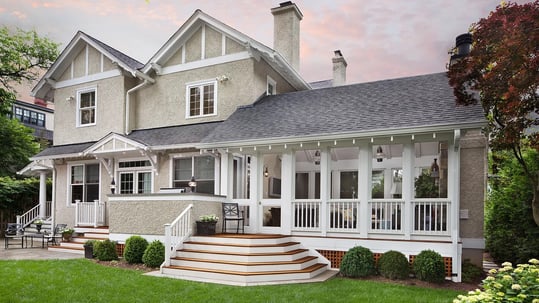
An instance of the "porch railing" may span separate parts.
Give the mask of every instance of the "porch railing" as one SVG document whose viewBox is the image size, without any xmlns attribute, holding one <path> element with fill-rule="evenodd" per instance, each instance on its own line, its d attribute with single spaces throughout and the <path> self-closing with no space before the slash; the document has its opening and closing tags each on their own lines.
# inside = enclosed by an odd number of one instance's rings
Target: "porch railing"
<svg viewBox="0 0 539 303">
<path fill-rule="evenodd" d="M 173 222 L 169 224 L 165 224 L 165 257 L 164 266 L 170 266 L 170 259 L 172 255 L 172 252 L 176 250 L 192 233 L 191 212 L 192 212 L 193 204 L 190 204 Z"/>
<path fill-rule="evenodd" d="M 428 236 L 433 235 L 450 236 L 451 202 L 447 199 L 416 199 L 407 204 L 401 199 L 377 199 L 368 201 L 368 214 L 360 214 L 361 204 L 360 200 L 330 200 L 326 203 L 325 214 L 322 200 L 292 200 L 292 231 L 322 232 L 321 219 L 325 215 L 327 219 L 327 232 L 360 232 L 360 220 L 368 220 L 368 233 L 383 233 L 404 234 L 408 232 L 413 235 L 423 235 Z M 411 216 L 411 221 L 406 220 L 404 215 Z M 407 222 L 412 222 L 408 227 Z"/>
<path fill-rule="evenodd" d="M 360 202 L 357 200 L 330 200 L 328 203 L 328 231 L 357 231 L 359 226 L 360 215 L 359 210 Z"/>
<path fill-rule="evenodd" d="M 38 204 L 23 214 L 19 216 L 17 216 L 17 222 L 15 223 L 21 224 L 23 228 L 29 225 L 35 220 L 39 217 L 39 213 L 40 205 Z M 51 208 L 52 202 L 47 200 L 46 205 L 46 209 L 45 218 L 43 219 L 49 218 L 51 215 Z"/>
<path fill-rule="evenodd" d="M 389 199 L 387 200 L 381 200 L 383 201 L 375 200 L 369 201 L 369 207 L 371 216 L 370 219 L 371 219 L 370 230 L 373 232 L 402 232 L 403 212 L 404 200 L 399 200 Z"/>
<path fill-rule="evenodd" d="M 425 234 L 448 235 L 450 234 L 450 228 L 449 224 L 450 220 L 450 201 L 443 199 L 419 199 L 412 201 L 413 227 L 412 231 L 415 234 Z"/>
<path fill-rule="evenodd" d="M 76 217 L 75 226 L 92 226 L 96 227 L 105 225 L 105 212 L 106 210 L 105 203 L 98 200 L 94 200 L 94 202 L 81 202 L 80 200 L 76 200 L 75 208 Z"/>
</svg>

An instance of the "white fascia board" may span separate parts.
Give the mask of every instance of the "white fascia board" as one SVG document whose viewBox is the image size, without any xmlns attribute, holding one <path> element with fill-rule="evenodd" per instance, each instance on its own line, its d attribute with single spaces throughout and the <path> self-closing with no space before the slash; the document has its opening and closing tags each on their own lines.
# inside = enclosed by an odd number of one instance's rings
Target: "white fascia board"
<svg viewBox="0 0 539 303">
<path fill-rule="evenodd" d="M 219 57 L 215 57 L 203 60 L 195 61 L 187 63 L 174 65 L 172 66 L 163 67 L 161 75 L 165 75 L 180 72 L 214 65 L 232 62 L 247 59 L 251 57 L 248 52 L 244 52 L 236 53 Z"/>
<path fill-rule="evenodd" d="M 114 77 L 121 76 L 122 74 L 120 70 L 118 69 L 114 69 L 116 70 L 112 70 L 105 72 L 99 73 L 77 78 L 56 82 L 54 85 L 50 86 L 56 89 L 57 89 L 70 86 L 101 80 Z"/>
<path fill-rule="evenodd" d="M 330 141 L 348 139 L 358 139 L 376 137 L 385 137 L 392 136 L 413 135 L 435 133 L 450 132 L 452 137 L 455 129 L 460 129 L 460 130 L 480 128 L 485 126 L 485 122 L 470 122 L 472 123 L 430 126 L 411 128 L 390 129 L 380 130 L 375 130 L 364 132 L 347 132 L 319 135 L 312 135 L 297 137 L 280 137 L 249 140 L 242 140 L 217 143 L 203 143 L 196 145 L 196 148 L 201 149 L 215 148 L 232 147 L 239 147 L 267 145 L 289 144 L 296 143 L 306 143 L 310 141 Z"/>
<path fill-rule="evenodd" d="M 51 160 L 69 158 L 75 158 L 82 157 L 85 155 L 81 152 L 79 153 L 61 154 L 57 155 L 53 155 L 37 157 L 32 157 L 28 159 L 32 161 L 47 160 Z"/>
</svg>

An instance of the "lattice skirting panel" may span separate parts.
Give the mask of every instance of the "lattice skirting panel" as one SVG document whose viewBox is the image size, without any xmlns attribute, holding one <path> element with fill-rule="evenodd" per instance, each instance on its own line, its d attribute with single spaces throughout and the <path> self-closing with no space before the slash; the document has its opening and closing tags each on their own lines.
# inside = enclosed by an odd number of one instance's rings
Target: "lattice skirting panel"
<svg viewBox="0 0 539 303">
<path fill-rule="evenodd" d="M 339 268 L 346 251 L 321 250 L 316 251 L 325 257 L 325 258 L 329 260 L 331 264 L 331 268 Z M 452 274 L 452 257 L 443 257 L 444 261 L 446 276 L 451 278 Z M 378 261 L 382 254 L 380 253 L 373 253 L 376 266 Z M 411 254 L 409 258 L 410 265 L 411 267 L 416 256 Z"/>
<path fill-rule="evenodd" d="M 124 250 L 125 248 L 125 244 L 118 244 L 117 242 L 116 246 L 116 250 L 118 257 L 123 257 Z"/>
</svg>

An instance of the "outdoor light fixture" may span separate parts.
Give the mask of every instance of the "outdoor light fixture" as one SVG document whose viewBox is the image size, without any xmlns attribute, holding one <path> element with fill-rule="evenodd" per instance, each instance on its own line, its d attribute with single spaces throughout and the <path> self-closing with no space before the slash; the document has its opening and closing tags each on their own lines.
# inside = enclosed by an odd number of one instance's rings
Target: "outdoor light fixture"
<svg viewBox="0 0 539 303">
<path fill-rule="evenodd" d="M 320 165 L 321 155 L 319 150 L 316 150 L 313 158 L 315 166 L 316 165 Z"/>
<path fill-rule="evenodd" d="M 376 154 L 376 158 L 377 162 L 382 162 L 384 157 L 384 155 L 383 151 L 382 146 L 378 146 Z"/>
<path fill-rule="evenodd" d="M 439 171 L 439 167 L 437 163 L 437 159 L 435 158 L 434 157 L 434 162 L 432 163 L 431 168 L 430 174 L 433 179 L 434 179 L 436 187 L 438 185 L 439 181 L 439 176 L 440 178 Z"/>
<path fill-rule="evenodd" d="M 116 194 L 115 193 L 116 186 L 115 181 L 113 177 L 110 185 L 110 189 L 112 194 Z"/>
<path fill-rule="evenodd" d="M 188 184 L 191 190 L 191 192 L 196 192 L 196 189 L 197 183 L 194 176 L 192 176 L 192 177 Z"/>
<path fill-rule="evenodd" d="M 269 168 L 265 167 L 264 172 L 264 177 L 268 177 L 269 175 L 268 169 Z"/>
</svg>

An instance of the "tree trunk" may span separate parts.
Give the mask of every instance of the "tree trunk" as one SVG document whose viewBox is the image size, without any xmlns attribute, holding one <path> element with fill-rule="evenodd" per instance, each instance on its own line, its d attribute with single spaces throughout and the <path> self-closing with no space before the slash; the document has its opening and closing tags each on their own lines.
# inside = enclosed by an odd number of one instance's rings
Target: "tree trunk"
<svg viewBox="0 0 539 303">
<path fill-rule="evenodd" d="M 532 210 L 533 218 L 537 226 L 539 226 L 539 186 L 535 188 L 532 203 Z"/>
</svg>

